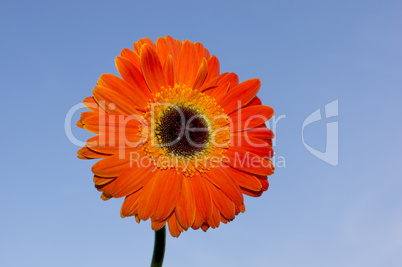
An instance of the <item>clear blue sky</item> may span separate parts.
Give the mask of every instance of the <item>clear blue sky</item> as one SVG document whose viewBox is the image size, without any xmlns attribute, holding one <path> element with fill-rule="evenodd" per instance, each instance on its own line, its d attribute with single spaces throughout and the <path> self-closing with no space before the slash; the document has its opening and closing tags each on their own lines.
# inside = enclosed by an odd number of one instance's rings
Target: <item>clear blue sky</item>
<svg viewBox="0 0 402 267">
<path fill-rule="evenodd" d="M 255 1 L 92 1 L 3 1 L 0 10 L 1 161 L 0 206 L 0 266 L 9 267 L 70 267 L 149 266 L 154 238 L 149 221 L 138 224 L 131 218 L 120 219 L 119 213 L 122 198 L 103 202 L 94 187 L 90 168 L 94 162 L 75 159 L 77 147 L 67 139 L 64 128 L 65 117 L 70 108 L 90 94 L 101 73 L 116 73 L 114 59 L 124 47 L 131 48 L 134 41 L 147 36 L 153 39 L 168 34 L 176 38 L 201 42 L 220 59 L 222 71 L 237 72 L 241 81 L 255 77 L 261 78 L 262 86 L 259 96 L 265 104 L 274 107 L 277 116 L 287 116 L 277 123 L 275 152 L 286 160 L 286 167 L 278 168 L 270 180 L 270 189 L 260 199 L 246 198 L 246 213 L 240 215 L 231 223 L 207 232 L 189 230 L 177 239 L 168 236 L 165 266 L 283 267 L 306 266 L 311 267 L 402 266 L 402 166 L 401 162 L 402 68 L 401 1 Z M 339 163 L 335 167 L 313 156 L 302 143 L 302 123 L 311 113 L 321 108 L 323 119 L 307 126 L 304 131 L 306 143 L 315 149 L 324 151 L 326 142 L 326 123 L 339 122 Z M 325 119 L 324 106 L 337 99 L 339 116 Z M 91 135 L 73 126 L 73 135 L 83 140 Z"/>
</svg>

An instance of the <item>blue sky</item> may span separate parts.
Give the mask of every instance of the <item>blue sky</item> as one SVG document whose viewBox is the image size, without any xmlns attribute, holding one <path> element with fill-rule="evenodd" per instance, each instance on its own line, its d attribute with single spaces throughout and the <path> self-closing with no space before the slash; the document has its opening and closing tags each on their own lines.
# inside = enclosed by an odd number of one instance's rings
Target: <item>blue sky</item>
<svg viewBox="0 0 402 267">
<path fill-rule="evenodd" d="M 400 1 L 250 1 L 217 1 L 116 1 L 112 3 L 104 1 L 26 1 L 4 2 L 0 10 L 1 147 L 0 242 L 0 266 L 148 266 L 151 258 L 153 239 L 149 221 L 138 224 L 131 218 L 121 219 L 119 215 L 122 198 L 103 202 L 93 186 L 91 170 L 92 162 L 75 159 L 77 147 L 66 137 L 64 123 L 67 112 L 90 93 L 101 73 L 117 74 L 113 60 L 125 46 L 131 49 L 134 41 L 147 36 L 152 39 L 169 34 L 175 38 L 199 41 L 220 59 L 222 72 L 236 72 L 242 81 L 256 77 L 261 79 L 262 85 L 259 95 L 264 104 L 273 106 L 277 118 L 283 116 L 276 126 L 276 156 L 285 159 L 286 167 L 278 168 L 270 180 L 270 189 L 260 198 L 245 197 L 246 211 L 229 224 L 207 232 L 189 230 L 177 239 L 168 236 L 164 266 L 273 266 L 277 267 L 298 266 L 402 266 L 402 252 L 401 150 L 402 48 Z M 312 155 L 302 143 L 302 122 L 317 109 L 321 109 L 323 119 L 305 127 L 305 143 L 316 149 L 325 152 L 327 123 L 338 122 L 339 143 L 338 166 L 333 166 Z M 324 106 L 338 99 L 338 116 L 325 119 Z M 73 126 L 73 135 L 84 141 L 89 134 Z M 72 117 L 74 122 L 80 117 L 76 114 Z"/>
</svg>

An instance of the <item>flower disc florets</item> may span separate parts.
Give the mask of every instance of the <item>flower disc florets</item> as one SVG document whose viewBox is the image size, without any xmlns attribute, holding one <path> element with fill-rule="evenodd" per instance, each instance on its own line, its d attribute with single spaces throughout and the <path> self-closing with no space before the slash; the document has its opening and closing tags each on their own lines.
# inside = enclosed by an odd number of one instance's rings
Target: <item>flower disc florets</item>
<svg viewBox="0 0 402 267">
<path fill-rule="evenodd" d="M 192 176 L 196 171 L 203 172 L 208 169 L 220 162 L 223 154 L 229 146 L 229 140 L 230 136 L 227 116 L 214 99 L 196 90 L 183 86 L 176 85 L 175 87 L 164 88 L 154 96 L 152 100 L 148 106 L 146 116 L 149 138 L 144 147 L 147 154 L 153 159 L 156 166 L 163 169 L 170 168 L 175 168 L 188 176 Z"/>
</svg>

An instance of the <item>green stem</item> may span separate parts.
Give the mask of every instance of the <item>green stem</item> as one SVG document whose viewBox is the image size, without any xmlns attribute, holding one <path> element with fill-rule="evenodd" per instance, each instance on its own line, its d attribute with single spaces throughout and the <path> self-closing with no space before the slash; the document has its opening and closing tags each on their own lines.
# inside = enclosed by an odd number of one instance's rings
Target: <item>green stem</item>
<svg viewBox="0 0 402 267">
<path fill-rule="evenodd" d="M 151 267 L 161 267 L 163 263 L 164 255 L 165 251 L 166 235 L 166 228 L 165 226 L 159 230 L 155 231 L 155 239 L 154 250 L 152 260 Z"/>
</svg>

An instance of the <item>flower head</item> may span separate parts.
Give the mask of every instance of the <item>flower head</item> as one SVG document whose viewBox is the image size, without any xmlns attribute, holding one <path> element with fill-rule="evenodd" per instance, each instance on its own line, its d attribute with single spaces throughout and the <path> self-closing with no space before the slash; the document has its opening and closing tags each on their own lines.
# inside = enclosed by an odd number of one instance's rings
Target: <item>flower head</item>
<svg viewBox="0 0 402 267">
<path fill-rule="evenodd" d="M 272 143 L 273 133 L 264 124 L 273 114 L 273 108 L 263 105 L 256 95 L 260 87 L 259 79 L 251 79 L 240 83 L 237 75 L 233 73 L 220 73 L 219 60 L 200 44 L 186 40 L 182 42 L 168 36 L 158 39 L 156 45 L 148 37 L 134 43 L 134 50 L 124 49 L 116 59 L 116 65 L 121 78 L 108 74 L 102 75 L 93 91 L 93 96 L 86 98 L 83 103 L 91 111 L 83 112 L 77 125 L 95 134 L 78 153 L 81 159 L 102 159 L 93 165 L 95 187 L 102 192 L 101 199 L 125 197 L 121 210 L 121 217 L 134 216 L 137 221 L 151 219 L 152 229 L 157 230 L 168 224 L 171 235 L 176 237 L 189 228 L 206 230 L 210 227 L 215 228 L 234 219 L 237 214 L 245 211 L 243 194 L 256 197 L 268 189 L 267 175 L 272 175 L 274 167 L 269 159 L 273 156 Z"/>
</svg>

